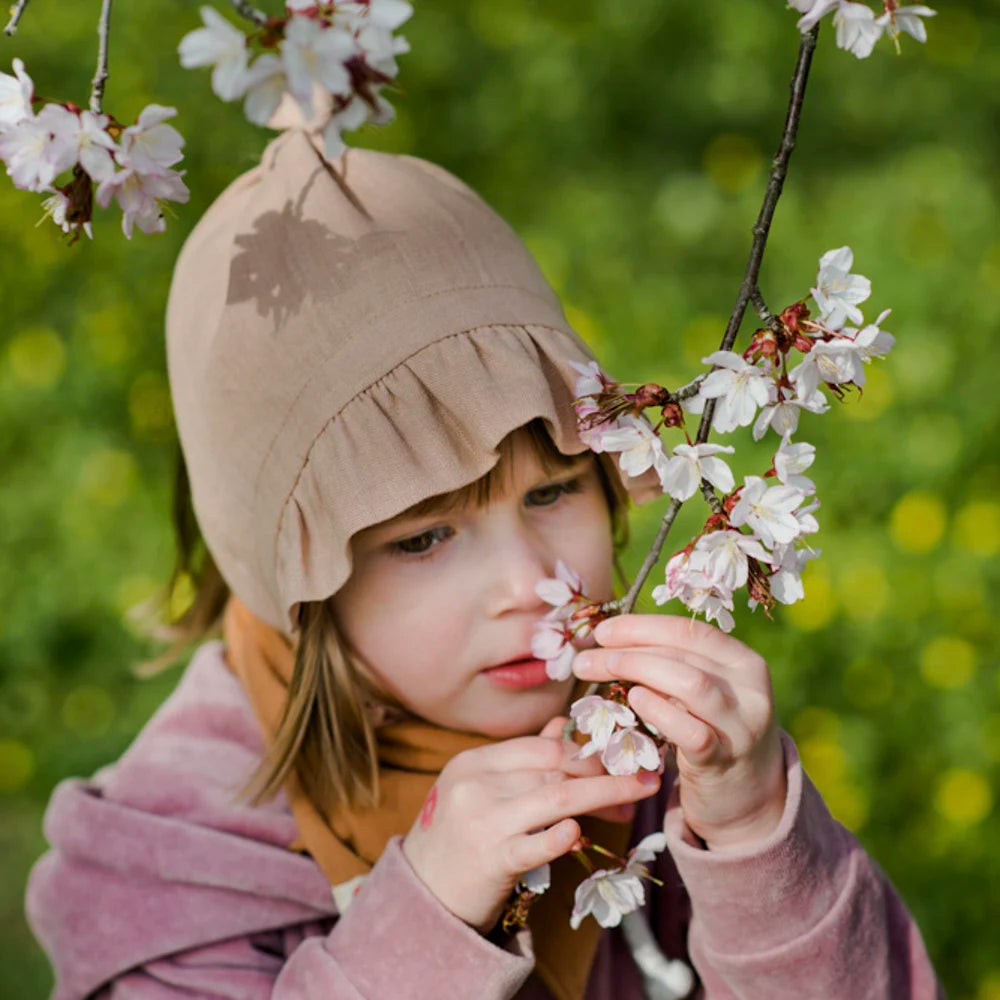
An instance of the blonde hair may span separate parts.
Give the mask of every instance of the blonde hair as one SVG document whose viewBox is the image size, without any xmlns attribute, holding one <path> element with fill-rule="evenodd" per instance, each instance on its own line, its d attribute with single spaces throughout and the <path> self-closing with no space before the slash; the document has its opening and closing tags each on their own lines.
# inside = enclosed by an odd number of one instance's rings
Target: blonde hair
<svg viewBox="0 0 1000 1000">
<path fill-rule="evenodd" d="M 329 600 L 302 603 L 299 607 L 299 628 L 293 673 L 284 710 L 273 741 L 240 796 L 256 804 L 273 796 L 291 777 L 319 811 L 326 816 L 339 805 L 365 807 L 379 802 L 375 716 L 380 707 L 399 708 L 366 672 L 343 641 Z M 159 633 L 174 644 L 160 660 L 171 663 L 185 646 L 218 630 L 229 591 L 198 534 L 181 458 L 174 509 L 177 538 L 177 560 L 169 587 L 171 592 L 185 576 L 192 581 L 195 595 L 188 608 Z M 504 490 L 517 434 L 523 434 L 546 472 L 555 472 L 572 464 L 579 457 L 558 452 L 542 420 L 536 419 L 507 436 L 498 448 L 499 460 L 488 473 L 462 489 L 428 498 L 410 509 L 418 516 L 467 504 L 482 506 Z M 622 576 L 617 554 L 627 542 L 627 496 L 609 457 L 599 454 L 596 465 L 612 519 L 616 571 Z"/>
</svg>

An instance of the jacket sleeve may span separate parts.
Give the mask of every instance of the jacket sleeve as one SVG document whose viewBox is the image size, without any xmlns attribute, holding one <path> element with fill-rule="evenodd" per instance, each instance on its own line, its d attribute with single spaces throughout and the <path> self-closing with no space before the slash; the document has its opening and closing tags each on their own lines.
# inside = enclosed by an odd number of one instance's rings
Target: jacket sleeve
<svg viewBox="0 0 1000 1000">
<path fill-rule="evenodd" d="M 234 939 L 158 959 L 117 977 L 97 994 L 94 1000 L 316 1000 L 389 1000 L 414 994 L 415 983 L 421 996 L 476 997 L 485 1000 L 511 1000 L 534 968 L 528 934 L 518 935 L 505 950 L 491 943 L 449 912 L 422 883 L 407 862 L 396 837 L 359 888 L 352 903 L 328 933 L 284 933 L 287 955 L 280 946 L 269 950 L 249 938 Z"/>
<path fill-rule="evenodd" d="M 718 853 L 705 850 L 684 823 L 676 786 L 670 796 L 665 823 L 670 853 L 691 901 L 688 952 L 701 980 L 699 997 L 708 1000 L 799 1000 L 824 997 L 850 997 L 854 1000 L 944 1000 L 918 929 L 888 879 L 849 832 L 832 818 L 823 800 L 803 770 L 793 740 L 783 733 L 788 792 L 783 817 L 771 837 L 751 853 Z"/>
</svg>

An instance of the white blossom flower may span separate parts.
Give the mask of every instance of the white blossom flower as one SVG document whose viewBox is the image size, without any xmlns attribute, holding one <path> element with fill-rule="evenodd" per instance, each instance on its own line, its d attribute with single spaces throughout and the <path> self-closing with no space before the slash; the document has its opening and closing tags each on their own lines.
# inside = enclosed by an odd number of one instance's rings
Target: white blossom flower
<svg viewBox="0 0 1000 1000">
<path fill-rule="evenodd" d="M 590 695 L 579 699 L 571 705 L 570 716 L 574 721 L 579 732 L 590 735 L 590 740 L 580 751 L 580 757 L 587 757 L 604 750 L 616 728 L 634 727 L 636 723 L 635 715 L 628 707 L 603 698 L 598 695 Z"/>
<path fill-rule="evenodd" d="M 536 894 L 542 894 L 551 886 L 551 868 L 549 863 L 546 862 L 541 865 L 521 875 L 519 881 L 527 890 Z"/>
<path fill-rule="evenodd" d="M 847 337 L 838 337 L 832 340 L 816 342 L 800 363 L 789 372 L 789 378 L 802 402 L 809 408 L 816 405 L 818 401 L 824 398 L 819 386 L 821 382 L 833 385 L 849 383 L 860 377 L 862 385 L 865 381 L 861 358 L 853 341 Z"/>
<path fill-rule="evenodd" d="M 855 323 L 863 323 L 863 315 L 857 306 L 871 295 L 871 281 L 864 276 L 850 273 L 853 262 L 853 252 L 848 245 L 828 252 L 820 258 L 816 287 L 811 289 L 812 296 L 821 310 L 820 321 L 835 330 L 841 328 L 846 318 Z M 871 15 L 871 11 L 862 4 L 846 3 L 845 7 L 861 7 Z"/>
<path fill-rule="evenodd" d="M 769 565 L 772 557 L 763 547 L 758 539 L 734 530 L 718 530 L 701 536 L 696 543 L 695 551 L 705 555 L 702 571 L 711 583 L 717 587 L 730 592 L 744 586 L 747 582 L 749 569 L 748 556 Z"/>
<path fill-rule="evenodd" d="M 616 425 L 603 433 L 602 444 L 605 451 L 612 452 L 621 452 L 619 463 L 622 470 L 631 477 L 639 476 L 651 467 L 655 467 L 658 473 L 666 462 L 661 439 L 646 419 L 626 415 L 619 418 Z"/>
<path fill-rule="evenodd" d="M 658 771 L 661 763 L 659 752 L 654 741 L 633 726 L 616 730 L 606 744 L 601 754 L 602 763 L 609 774 L 616 775 L 633 774 L 640 770 Z"/>
<path fill-rule="evenodd" d="M 674 447 L 672 456 L 657 469 L 664 492 L 676 499 L 687 500 L 696 492 L 703 478 L 724 493 L 730 492 L 736 482 L 729 467 L 722 459 L 711 457 L 720 453 L 734 454 L 734 447 L 708 444 L 691 445 L 681 444 Z"/>
<path fill-rule="evenodd" d="M 584 364 L 570 361 L 570 366 L 580 374 L 575 384 L 575 393 L 578 398 L 598 395 L 606 389 L 615 384 L 600 367 L 598 362 L 594 360 Z"/>
<path fill-rule="evenodd" d="M 372 110 L 360 96 L 353 94 L 342 108 L 332 114 L 324 129 L 324 143 L 326 158 L 335 160 L 346 148 L 342 138 L 342 132 L 355 130 L 368 121 L 378 125 L 386 125 L 394 119 L 395 112 L 391 104 L 380 95 L 375 96 L 376 110 Z"/>
<path fill-rule="evenodd" d="M 810 30 L 824 15 L 838 6 L 841 0 L 789 0 L 790 5 L 804 15 L 797 23 L 797 27 L 804 34 Z"/>
<path fill-rule="evenodd" d="M 159 202 L 163 199 L 185 204 L 189 197 L 189 191 L 181 179 L 181 174 L 168 168 L 157 174 L 143 174 L 132 168 L 126 168 L 98 185 L 96 200 L 101 207 L 107 207 L 112 197 L 116 199 L 123 212 L 122 227 L 126 237 L 131 238 L 134 226 L 145 233 L 162 232 L 165 228 L 165 222 Z"/>
<path fill-rule="evenodd" d="M 838 47 L 850 52 L 860 59 L 869 56 L 883 31 L 883 25 L 875 20 L 872 10 L 864 3 L 842 1 L 832 19 L 836 29 L 836 43 Z"/>
<path fill-rule="evenodd" d="M 894 41 L 898 39 L 899 33 L 904 32 L 910 35 L 919 42 L 926 42 L 926 28 L 921 18 L 936 16 L 936 11 L 924 5 L 917 5 L 887 10 L 875 21 L 887 30 Z"/>
<path fill-rule="evenodd" d="M 211 7 L 202 6 L 200 12 L 204 27 L 193 30 L 184 36 L 178 46 L 181 67 L 188 68 L 213 66 L 211 81 L 213 92 L 224 101 L 233 101 L 243 96 L 247 87 L 247 74 L 248 52 L 246 35 Z"/>
<path fill-rule="evenodd" d="M 801 503 L 805 495 L 802 491 L 794 487 L 782 485 L 769 487 L 763 478 L 756 476 L 747 476 L 737 502 L 730 513 L 730 521 L 733 526 L 747 524 L 768 548 L 773 548 L 774 544 L 790 542 L 800 535 L 800 526 L 793 512 Z"/>
<path fill-rule="evenodd" d="M 781 437 L 790 436 L 797 431 L 800 414 L 803 410 L 815 413 L 822 413 L 829 409 L 829 404 L 822 392 L 816 392 L 806 400 L 796 397 L 794 387 L 778 386 L 772 383 L 770 401 L 760 412 L 754 424 L 752 433 L 754 440 L 760 440 L 770 428 Z"/>
<path fill-rule="evenodd" d="M 819 523 L 813 513 L 820 507 L 820 500 L 814 496 L 810 503 L 796 509 L 794 513 L 799 525 L 800 536 L 804 536 L 809 534 L 813 534 L 819 531 Z"/>
<path fill-rule="evenodd" d="M 307 120 L 313 119 L 313 90 L 315 81 L 332 94 L 347 96 L 351 90 L 351 78 L 344 64 L 356 51 L 355 41 L 350 34 L 338 28 L 328 27 L 310 17 L 292 16 L 286 24 L 284 39 L 279 46 L 290 92 L 298 102 Z"/>
<path fill-rule="evenodd" d="M 668 561 L 665 571 L 665 583 L 654 588 L 651 595 L 656 605 L 661 605 L 674 598 L 678 599 L 693 612 L 705 615 L 707 621 L 717 621 L 722 631 L 731 631 L 735 624 L 732 614 L 733 606 L 732 592 L 710 579 L 706 571 L 708 554 L 696 549 L 690 554 L 682 550 Z"/>
<path fill-rule="evenodd" d="M 76 138 L 77 146 L 77 158 L 82 168 L 96 181 L 100 182 L 110 177 L 115 171 L 114 155 L 118 145 L 106 130 L 109 120 L 106 115 L 97 115 L 89 111 L 82 111 L 79 116 L 79 125 Z"/>
<path fill-rule="evenodd" d="M 648 875 L 648 871 L 645 866 L 649 862 L 653 861 L 666 847 L 667 839 L 663 831 L 650 834 L 640 840 L 629 852 L 625 870 L 641 877 Z"/>
<path fill-rule="evenodd" d="M 774 468 L 780 483 L 800 489 L 806 496 L 814 493 L 816 488 L 814 482 L 801 474 L 812 465 L 815 459 L 815 447 L 805 442 L 792 443 L 786 434 L 774 457 Z"/>
<path fill-rule="evenodd" d="M 71 201 L 66 195 L 59 191 L 53 191 L 50 197 L 44 200 L 42 204 L 43 210 L 43 218 L 49 218 L 67 234 L 79 229 L 83 230 L 89 238 L 93 238 L 91 221 L 89 219 L 82 222 L 71 222 L 68 218 Z"/>
<path fill-rule="evenodd" d="M 531 649 L 534 656 L 546 662 L 546 672 L 550 679 L 560 681 L 568 679 L 572 673 L 572 663 L 575 658 L 576 650 L 571 643 L 567 628 L 563 623 L 549 619 L 545 619 L 537 625 L 531 641 Z"/>
<path fill-rule="evenodd" d="M 535 587 L 536 594 L 543 600 L 554 607 L 559 608 L 570 603 L 584 592 L 584 584 L 581 577 L 560 559 L 556 561 L 555 572 L 555 578 L 545 578 L 539 581 Z"/>
<path fill-rule="evenodd" d="M 60 105 L 48 104 L 35 116 L 26 118 L 0 133 L 0 159 L 6 163 L 8 172 L 15 186 L 23 190 L 36 191 L 49 190 L 56 176 L 75 165 L 78 147 L 77 134 L 79 126 L 79 117 Z"/>
<path fill-rule="evenodd" d="M 244 114 L 250 122 L 262 126 L 267 126 L 278 107 L 286 91 L 286 80 L 283 62 L 275 55 L 266 53 L 259 56 L 248 68 L 246 78 L 247 85 L 244 106 Z"/>
<path fill-rule="evenodd" d="M 26 72 L 22 60 L 16 57 L 13 61 L 14 77 L 0 72 L 0 132 L 33 115 L 32 100 L 34 87 L 31 79 Z"/>
<path fill-rule="evenodd" d="M 150 103 L 140 114 L 136 124 L 125 129 L 121 136 L 118 160 L 121 166 L 140 174 L 167 174 L 168 169 L 183 158 L 182 148 L 185 140 L 176 129 L 163 123 L 177 114 L 177 109 Z"/>
<path fill-rule="evenodd" d="M 639 908 L 645 902 L 645 893 L 641 878 L 635 874 L 619 868 L 594 871 L 576 889 L 573 909 L 570 920 L 571 927 L 576 930 L 587 915 L 592 915 L 603 928 L 619 926 L 623 916 Z"/>
<path fill-rule="evenodd" d="M 729 432 L 740 426 L 746 426 L 753 422 L 758 408 L 767 404 L 769 400 L 769 388 L 772 378 L 769 373 L 745 361 L 740 355 L 730 351 L 717 351 L 702 359 L 702 363 L 720 366 L 715 370 L 709 373 L 699 388 L 698 396 L 705 398 L 717 398 L 717 402 L 713 417 L 713 428 L 721 433 Z"/>
<path fill-rule="evenodd" d="M 776 571 L 769 579 L 770 590 L 773 597 L 782 604 L 788 605 L 804 598 L 804 590 L 801 579 L 801 574 L 806 564 L 820 555 L 820 551 L 803 548 L 798 550 L 789 544 L 783 544 L 775 547 L 773 554 L 775 562 Z"/>
<path fill-rule="evenodd" d="M 891 313 L 891 309 L 886 309 L 871 323 L 858 330 L 852 327 L 845 327 L 839 332 L 853 341 L 860 359 L 866 363 L 873 357 L 881 357 L 887 355 L 895 343 L 895 337 L 887 331 L 880 329 L 881 324 L 887 316 Z"/>
</svg>

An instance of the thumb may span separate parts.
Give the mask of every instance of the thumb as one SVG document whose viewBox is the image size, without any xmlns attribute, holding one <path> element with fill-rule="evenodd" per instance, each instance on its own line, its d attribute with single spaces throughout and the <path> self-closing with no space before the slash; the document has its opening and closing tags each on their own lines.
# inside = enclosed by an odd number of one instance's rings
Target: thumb
<svg viewBox="0 0 1000 1000">
<path fill-rule="evenodd" d="M 539 735 L 545 738 L 561 738 L 563 728 L 569 718 L 565 716 L 557 716 L 552 719 L 544 726 Z"/>
</svg>

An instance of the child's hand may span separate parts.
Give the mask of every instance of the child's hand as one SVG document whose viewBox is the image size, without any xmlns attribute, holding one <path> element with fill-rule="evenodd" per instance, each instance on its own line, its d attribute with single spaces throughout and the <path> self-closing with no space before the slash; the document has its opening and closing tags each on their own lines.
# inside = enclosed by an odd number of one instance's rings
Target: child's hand
<svg viewBox="0 0 1000 1000">
<path fill-rule="evenodd" d="M 558 726 L 550 724 L 543 735 L 512 739 L 461 753 L 448 763 L 432 789 L 416 822 L 403 843 L 403 850 L 415 872 L 441 902 L 458 917 L 484 934 L 493 927 L 520 875 L 571 850 L 581 834 L 579 824 L 571 817 L 619 806 L 653 795 L 659 785 L 659 777 L 651 774 L 613 777 L 608 774 L 580 776 L 581 762 L 572 759 L 579 747 L 557 737 Z"/>
<path fill-rule="evenodd" d="M 745 644 L 698 620 L 656 614 L 619 616 L 599 624 L 594 634 L 600 646 L 578 655 L 573 666 L 578 677 L 591 681 L 621 680 L 635 683 L 627 696 L 634 711 L 676 746 L 680 799 L 687 825 L 714 851 L 750 847 L 770 835 L 782 816 L 786 790 L 783 754 L 774 715 L 770 676 L 765 661 Z"/>
</svg>

